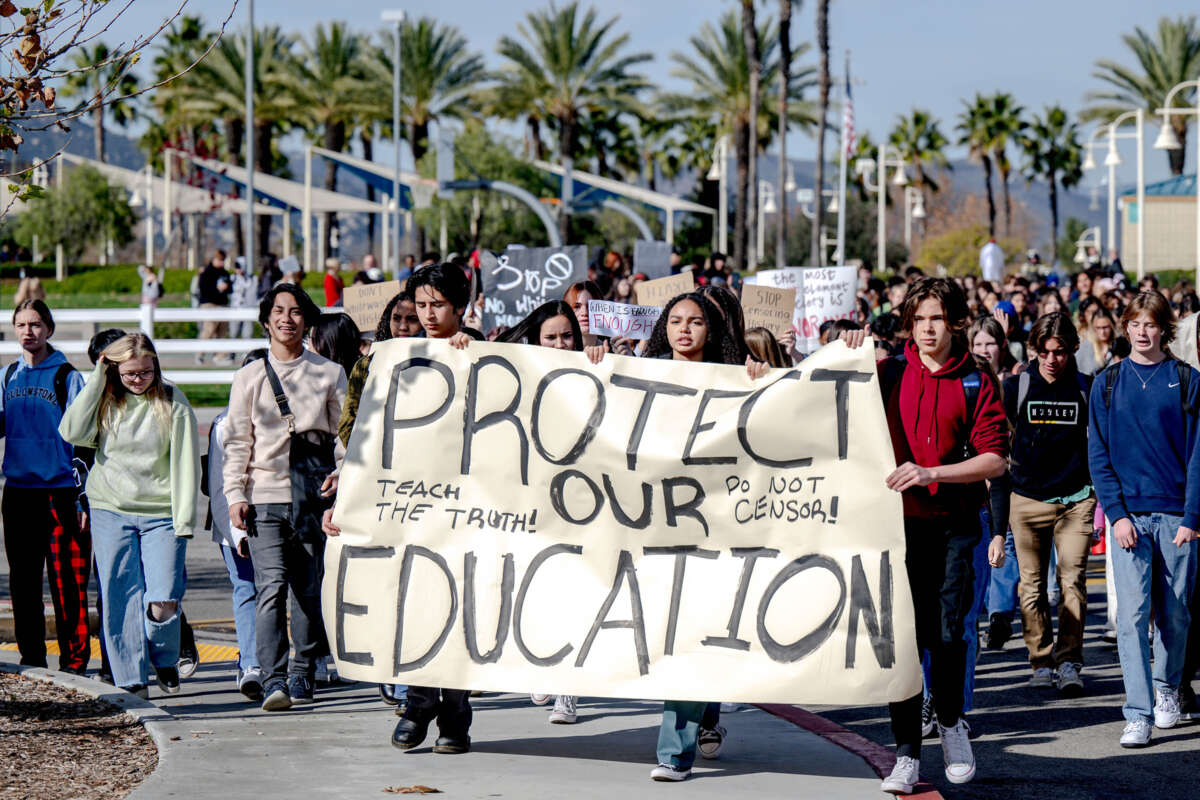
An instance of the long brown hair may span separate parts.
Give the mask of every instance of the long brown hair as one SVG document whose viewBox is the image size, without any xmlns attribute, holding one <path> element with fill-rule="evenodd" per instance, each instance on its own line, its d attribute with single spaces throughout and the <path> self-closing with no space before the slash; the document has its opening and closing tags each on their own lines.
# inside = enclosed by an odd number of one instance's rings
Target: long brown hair
<svg viewBox="0 0 1200 800">
<path fill-rule="evenodd" d="M 98 423 L 101 430 L 115 426 L 117 416 L 124 409 L 126 398 L 129 393 L 120 378 L 119 365 L 136 358 L 150 357 L 153 362 L 155 375 L 144 395 L 150 403 L 155 416 L 165 429 L 169 423 L 171 412 L 171 400 L 168 399 L 157 354 L 152 341 L 143 333 L 137 332 L 124 335 L 108 346 L 101 355 L 106 360 L 106 386 L 100 401 L 98 413 Z"/>
<path fill-rule="evenodd" d="M 765 362 L 774 368 L 791 367 L 790 358 L 785 358 L 782 348 L 771 331 L 764 327 L 752 327 L 745 332 L 745 341 L 749 352 L 756 360 Z"/>
</svg>

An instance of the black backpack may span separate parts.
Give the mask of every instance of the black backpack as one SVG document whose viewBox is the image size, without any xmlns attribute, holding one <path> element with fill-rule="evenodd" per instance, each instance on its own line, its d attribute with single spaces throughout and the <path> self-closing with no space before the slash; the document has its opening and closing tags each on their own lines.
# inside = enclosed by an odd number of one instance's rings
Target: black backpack
<svg viewBox="0 0 1200 800">
<path fill-rule="evenodd" d="M 77 371 L 70 363 L 64 363 L 57 368 L 53 382 L 56 399 L 61 412 L 65 412 L 67 401 L 67 382 L 71 373 Z M 3 390 L 6 390 L 19 365 L 19 361 L 15 361 L 7 367 L 3 380 Z"/>
<path fill-rule="evenodd" d="M 1185 419 L 1197 412 L 1190 403 L 1190 385 L 1192 374 L 1192 367 L 1185 362 L 1168 355 L 1175 364 L 1180 390 L 1180 404 Z M 1104 382 L 1104 402 L 1106 410 L 1111 407 L 1111 401 L 1120 367 L 1123 362 L 1117 362 L 1104 368 L 1103 372 Z"/>
<path fill-rule="evenodd" d="M 902 352 L 885 360 L 880 380 L 886 409 L 886 405 L 892 393 L 899 384 L 907 365 L 906 354 Z M 983 376 L 977 367 L 959 377 L 963 388 L 968 421 L 974 422 Z M 974 455 L 968 441 L 964 446 L 964 460 Z"/>
</svg>

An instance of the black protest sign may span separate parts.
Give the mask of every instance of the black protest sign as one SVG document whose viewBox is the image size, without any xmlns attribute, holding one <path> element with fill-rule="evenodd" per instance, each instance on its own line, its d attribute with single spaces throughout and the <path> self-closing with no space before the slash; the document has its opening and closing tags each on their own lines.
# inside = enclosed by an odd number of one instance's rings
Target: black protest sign
<svg viewBox="0 0 1200 800">
<path fill-rule="evenodd" d="M 500 325 L 513 326 L 544 302 L 561 300 L 566 290 L 574 283 L 584 281 L 587 275 L 586 248 L 581 245 L 555 248 L 507 249 L 497 260 L 494 266 L 483 268 L 484 314 L 484 325 L 487 330 Z"/>
<path fill-rule="evenodd" d="M 670 274 L 670 258 L 672 251 L 672 245 L 668 242 L 639 240 L 635 242 L 633 264 L 634 272 L 644 274 L 651 280 L 664 277 Z"/>
</svg>

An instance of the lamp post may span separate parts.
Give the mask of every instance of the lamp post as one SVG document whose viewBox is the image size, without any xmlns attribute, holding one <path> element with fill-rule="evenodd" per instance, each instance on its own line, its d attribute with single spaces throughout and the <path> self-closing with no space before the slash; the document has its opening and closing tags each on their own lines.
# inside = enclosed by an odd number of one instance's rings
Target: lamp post
<svg viewBox="0 0 1200 800">
<path fill-rule="evenodd" d="M 248 0 L 247 6 L 248 20 L 248 28 L 246 36 L 247 55 L 245 65 L 246 159 L 246 239 L 245 268 L 247 274 L 256 274 L 255 263 L 255 198 L 254 187 L 255 157 L 254 78 L 255 74 L 254 59 L 254 0 Z"/>
<path fill-rule="evenodd" d="M 1073 261 L 1078 264 L 1085 265 L 1087 258 L 1086 248 L 1093 247 L 1099 249 L 1101 242 L 1101 231 L 1099 226 L 1094 226 L 1086 229 L 1076 242 L 1077 249 L 1074 255 Z"/>
<path fill-rule="evenodd" d="M 728 256 L 727 223 L 728 212 L 727 177 L 727 165 L 729 141 L 729 137 L 727 133 L 718 138 L 714 148 L 712 165 L 707 175 L 707 180 L 714 180 L 719 182 L 718 217 L 716 225 L 718 242 L 717 247 L 718 251 Z"/>
<path fill-rule="evenodd" d="M 1154 149 L 1167 150 L 1180 149 L 1181 145 L 1170 124 L 1171 115 L 1195 115 L 1200 122 L 1200 79 L 1180 82 L 1168 92 L 1161 107 L 1155 111 L 1163 117 L 1162 128 L 1153 145 Z M 1196 285 L 1200 285 L 1200 167 L 1198 165 L 1198 174 L 1195 182 L 1197 187 L 1196 210 L 1197 215 L 1196 226 L 1197 247 L 1196 254 Z M 1171 106 L 1172 100 L 1178 92 L 1186 89 L 1196 89 L 1196 104 L 1191 107 L 1175 108 Z M 1139 200 L 1139 229 L 1144 228 L 1146 217 L 1145 210 Z M 1200 134 L 1197 139 L 1197 163 L 1200 165 Z"/>
<path fill-rule="evenodd" d="M 757 245 L 757 260 L 760 266 L 765 259 L 765 214 L 774 214 L 778 212 L 774 187 L 769 181 L 759 180 L 758 186 Z M 781 264 L 776 267 L 783 268 Z"/>
<path fill-rule="evenodd" d="M 381 16 L 382 22 L 395 24 L 395 36 L 393 58 L 393 137 L 395 148 L 394 156 L 393 197 L 394 204 L 393 245 L 395 264 L 392 275 L 398 275 L 401 261 L 401 243 L 402 229 L 400 203 L 401 161 L 401 48 L 402 25 L 405 17 L 403 10 L 385 10 Z"/>
<path fill-rule="evenodd" d="M 867 190 L 878 193 L 877 210 L 877 269 L 883 269 L 886 263 L 886 191 L 887 183 L 886 168 L 895 167 L 892 183 L 897 186 L 907 186 L 908 180 L 905 170 L 907 162 L 893 145 L 884 143 L 879 146 L 879 159 L 857 159 L 856 169 L 862 177 Z M 868 177 L 871 170 L 877 170 L 877 185 L 872 186 Z"/>
<path fill-rule="evenodd" d="M 912 228 L 912 219 L 923 220 L 926 215 L 923 203 L 923 195 L 918 188 L 906 185 L 904 189 L 905 207 L 905 242 L 906 248 L 911 254 Z"/>
<path fill-rule="evenodd" d="M 1123 163 L 1117 145 L 1117 139 L 1130 138 L 1136 139 L 1137 155 L 1137 206 L 1139 216 L 1136 248 L 1137 252 L 1137 276 L 1139 280 L 1145 275 L 1145 204 L 1144 124 L 1145 114 L 1144 109 L 1136 109 L 1120 115 L 1106 126 L 1097 129 L 1089 139 L 1086 156 L 1083 165 L 1084 169 L 1094 169 L 1096 165 L 1092 151 L 1093 143 L 1097 134 L 1103 132 L 1108 135 L 1108 150 L 1103 164 L 1108 167 L 1107 248 L 1110 252 L 1116 251 L 1116 167 Z M 1134 132 L 1118 133 L 1118 128 L 1130 120 L 1134 121 L 1135 128 Z"/>
</svg>

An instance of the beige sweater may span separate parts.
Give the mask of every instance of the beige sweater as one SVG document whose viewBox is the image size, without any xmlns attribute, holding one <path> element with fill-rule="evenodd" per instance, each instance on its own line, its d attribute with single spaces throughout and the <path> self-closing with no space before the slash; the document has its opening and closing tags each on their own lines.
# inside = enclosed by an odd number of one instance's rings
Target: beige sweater
<svg viewBox="0 0 1200 800">
<path fill-rule="evenodd" d="M 290 444 L 288 428 L 281 416 L 265 372 L 264 361 L 258 360 L 238 370 L 234 377 L 224 429 L 224 492 L 229 505 L 241 502 L 256 504 L 292 502 L 289 464 Z M 296 432 L 319 431 L 336 435 L 346 388 L 346 376 L 341 366 L 305 349 L 302 355 L 292 361 L 282 362 L 269 355 L 270 362 L 279 377 L 294 417 Z M 339 470 L 345 451 L 340 439 L 335 444 L 335 455 Z"/>
</svg>

